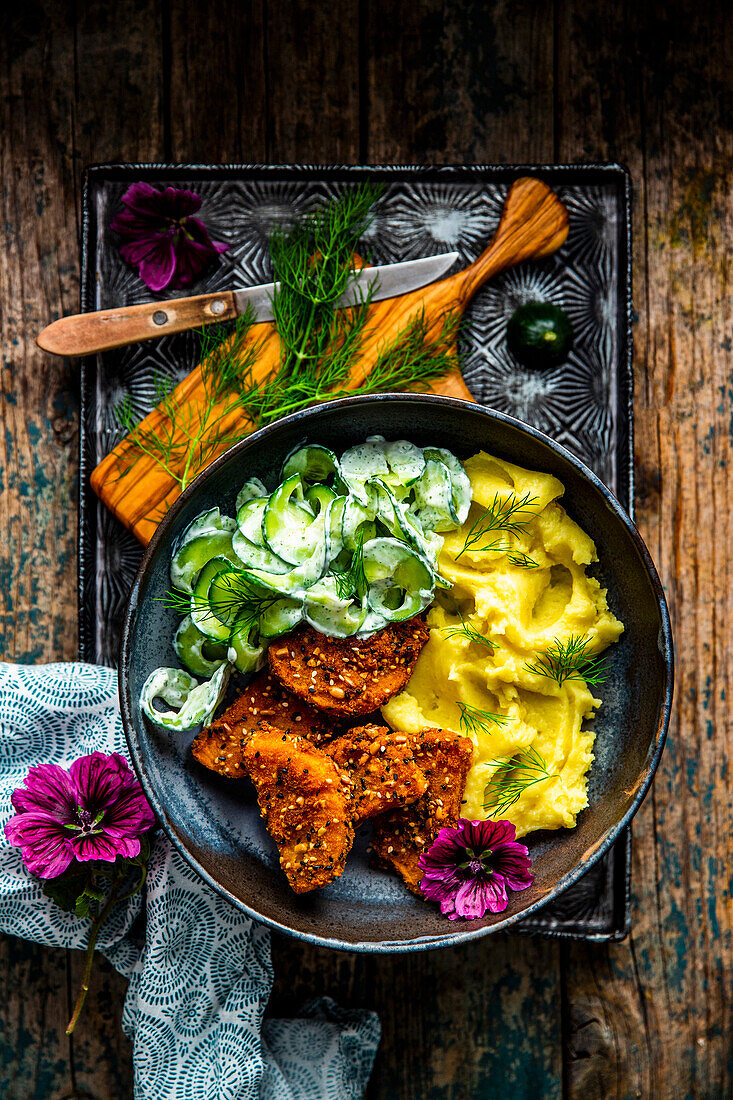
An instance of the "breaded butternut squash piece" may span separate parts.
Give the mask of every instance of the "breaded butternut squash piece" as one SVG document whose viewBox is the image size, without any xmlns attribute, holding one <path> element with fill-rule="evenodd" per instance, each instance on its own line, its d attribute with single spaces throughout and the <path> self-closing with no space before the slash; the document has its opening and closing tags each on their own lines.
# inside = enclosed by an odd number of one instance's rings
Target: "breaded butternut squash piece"
<svg viewBox="0 0 733 1100">
<path fill-rule="evenodd" d="M 350 729 L 346 734 L 324 746 L 324 750 L 353 780 L 354 820 L 355 824 L 389 810 L 408 805 L 420 798 L 427 789 L 428 781 L 414 759 L 412 746 L 408 735 L 375 725 Z"/>
<path fill-rule="evenodd" d="M 342 873 L 354 839 L 352 793 L 352 782 L 330 757 L 303 738 L 264 725 L 251 733 L 244 751 L 244 763 L 256 789 L 261 814 L 280 852 L 280 862 L 292 889 L 299 895 L 324 886 Z"/>
<path fill-rule="evenodd" d="M 223 714 L 197 735 L 192 745 L 192 754 L 197 761 L 214 772 L 227 777 L 240 777 L 247 774 L 243 764 L 243 752 L 250 733 L 264 724 L 303 736 L 316 745 L 337 735 L 339 731 L 320 714 L 290 692 L 265 668 L 256 675 L 244 691 Z"/>
<path fill-rule="evenodd" d="M 271 643 L 268 652 L 269 667 L 277 678 L 291 691 L 312 706 L 333 715 L 356 716 L 371 713 L 403 688 L 409 680 L 418 656 L 429 637 L 429 629 L 421 618 L 417 617 L 404 622 L 392 624 L 368 638 L 353 638 L 341 639 L 324 635 L 305 625 L 299 627 L 292 633 Z"/>
<path fill-rule="evenodd" d="M 455 825 L 458 818 L 473 748 L 470 740 L 451 731 L 442 729 L 427 729 L 411 736 L 415 761 L 427 778 L 428 788 L 421 798 L 410 806 L 387 813 L 376 819 L 374 827 L 373 849 L 378 860 L 383 866 L 394 868 L 402 877 L 409 889 L 420 896 L 419 885 L 423 873 L 418 864 L 419 857 L 430 846 L 442 827 Z"/>
</svg>

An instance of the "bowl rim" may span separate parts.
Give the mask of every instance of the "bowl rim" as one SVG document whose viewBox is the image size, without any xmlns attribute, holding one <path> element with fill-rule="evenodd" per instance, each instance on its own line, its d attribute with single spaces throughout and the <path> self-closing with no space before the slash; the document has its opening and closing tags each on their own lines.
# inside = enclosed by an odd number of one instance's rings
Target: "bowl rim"
<svg viewBox="0 0 733 1100">
<path fill-rule="evenodd" d="M 341 398 L 302 409 L 253 432 L 217 457 L 198 475 L 173 503 L 147 544 L 125 607 L 118 671 L 118 687 L 123 728 L 134 770 L 165 834 L 194 871 L 214 890 L 252 918 L 281 933 L 321 947 L 358 953 L 384 954 L 403 953 L 454 946 L 503 931 L 545 907 L 582 877 L 608 850 L 638 811 L 654 779 L 667 738 L 674 686 L 674 651 L 670 617 L 663 586 L 646 544 L 630 516 L 613 493 L 585 463 L 545 433 L 513 417 L 480 404 L 442 395 L 397 392 Z M 128 676 L 131 654 L 131 639 L 141 588 L 151 561 L 178 513 L 196 493 L 200 477 L 212 473 L 238 453 L 264 442 L 284 426 L 306 421 L 326 407 L 335 411 L 359 405 L 388 403 L 396 398 L 414 404 L 447 407 L 478 414 L 531 436 L 571 464 L 600 494 L 632 540 L 652 585 L 661 621 L 658 644 L 664 667 L 663 699 L 652 752 L 629 808 L 586 858 L 560 879 L 545 897 L 491 925 L 480 927 L 462 927 L 460 931 L 393 941 L 346 941 L 294 928 L 262 915 L 222 885 L 204 868 L 177 835 L 137 755 Z"/>
</svg>

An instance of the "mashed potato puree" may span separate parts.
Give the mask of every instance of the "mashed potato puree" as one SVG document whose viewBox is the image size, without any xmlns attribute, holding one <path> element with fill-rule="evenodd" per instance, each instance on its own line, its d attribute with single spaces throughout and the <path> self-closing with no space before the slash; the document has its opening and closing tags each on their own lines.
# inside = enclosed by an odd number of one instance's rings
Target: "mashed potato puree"
<svg viewBox="0 0 733 1100">
<path fill-rule="evenodd" d="M 464 463 L 473 487 L 473 505 L 463 528 L 446 536 L 439 561 L 440 571 L 454 586 L 438 592 L 427 618 L 431 633 L 406 689 L 381 708 L 391 727 L 409 732 L 436 726 L 467 734 L 475 745 L 465 792 L 462 817 L 485 820 L 484 791 L 496 769 L 531 744 L 545 760 L 551 777 L 525 789 L 516 803 L 502 815 L 515 824 L 519 836 L 534 830 L 574 826 L 577 814 L 587 805 L 587 773 L 593 760 L 594 732 L 582 728 L 602 703 L 581 679 L 567 679 L 561 684 L 526 669 L 557 640 L 566 643 L 572 635 L 590 638 L 588 653 L 595 655 L 617 640 L 624 628 L 607 607 L 606 591 L 585 570 L 598 556 L 593 542 L 556 502 L 564 493 L 564 485 L 551 475 L 529 471 L 481 452 Z M 521 533 L 491 532 L 458 558 L 472 524 L 497 497 L 503 501 L 513 492 L 518 498 L 527 493 L 536 499 L 519 518 L 528 523 Z M 507 717 L 500 726 L 487 722 L 475 732 L 462 727 L 459 703 Z M 531 556 L 539 568 L 524 568 L 511 562 L 506 552 L 478 549 L 495 541 Z M 461 615 L 469 626 L 499 645 L 494 651 L 460 633 Z"/>
</svg>

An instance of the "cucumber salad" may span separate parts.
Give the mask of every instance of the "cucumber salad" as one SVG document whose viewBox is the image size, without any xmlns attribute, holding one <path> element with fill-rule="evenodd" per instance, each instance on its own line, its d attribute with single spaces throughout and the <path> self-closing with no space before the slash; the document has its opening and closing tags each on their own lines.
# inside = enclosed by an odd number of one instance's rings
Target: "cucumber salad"
<svg viewBox="0 0 733 1100">
<path fill-rule="evenodd" d="M 445 533 L 460 527 L 471 505 L 471 482 L 457 458 L 447 450 L 374 436 L 338 456 L 321 444 L 300 445 L 284 462 L 277 487 L 271 493 L 257 477 L 247 480 L 236 498 L 236 518 L 222 514 L 217 506 L 198 515 L 179 537 L 172 551 L 170 603 L 184 615 L 172 643 L 183 668 L 158 668 L 147 678 L 141 693 L 141 708 L 151 721 L 166 728 L 182 730 L 210 721 L 224 694 L 232 667 L 245 674 L 261 668 L 269 641 L 294 629 L 303 619 L 321 633 L 338 637 L 367 636 L 392 623 L 416 616 L 432 602 L 436 586 L 447 587 L 436 566 Z"/>
</svg>

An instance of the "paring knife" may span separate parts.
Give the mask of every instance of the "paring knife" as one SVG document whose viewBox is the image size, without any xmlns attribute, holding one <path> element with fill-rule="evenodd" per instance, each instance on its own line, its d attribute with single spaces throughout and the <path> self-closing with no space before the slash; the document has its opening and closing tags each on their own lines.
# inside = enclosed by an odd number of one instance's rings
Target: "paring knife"
<svg viewBox="0 0 733 1100">
<path fill-rule="evenodd" d="M 37 337 L 37 345 L 51 354 L 73 357 L 91 354 L 137 342 L 184 331 L 214 322 L 229 321 L 241 314 L 250 306 L 257 322 L 273 321 L 272 296 L 277 283 L 271 283 L 217 293 L 147 303 L 64 317 L 48 325 Z M 338 309 L 354 305 L 376 283 L 372 296 L 373 301 L 399 296 L 432 283 L 446 273 L 460 255 L 454 252 L 392 264 L 361 268 L 338 303 Z"/>
</svg>

